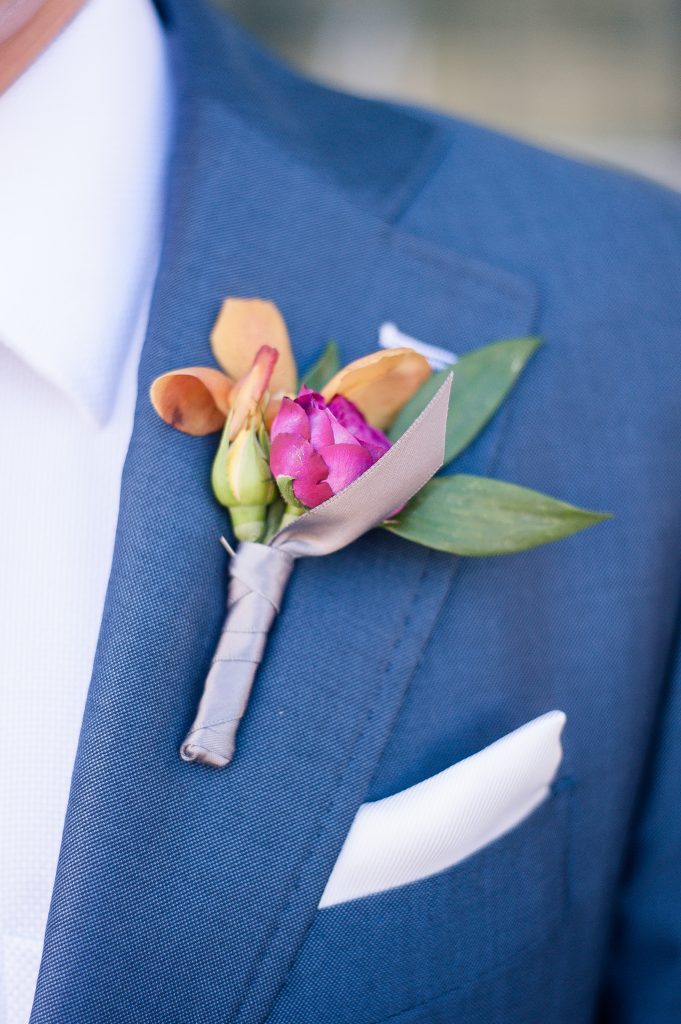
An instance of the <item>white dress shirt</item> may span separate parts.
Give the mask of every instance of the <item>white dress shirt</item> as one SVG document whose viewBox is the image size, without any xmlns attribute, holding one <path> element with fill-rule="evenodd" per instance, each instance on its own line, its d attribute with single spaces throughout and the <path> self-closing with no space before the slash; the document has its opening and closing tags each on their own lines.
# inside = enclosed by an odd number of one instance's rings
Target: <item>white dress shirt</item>
<svg viewBox="0 0 681 1024">
<path fill-rule="evenodd" d="M 164 35 L 151 0 L 90 0 L 72 22 L 0 100 L 0 721 L 0 1023 L 27 1024 L 56 866 L 72 768 L 101 619 L 114 542 L 122 467 L 130 437 L 136 390 L 136 372 L 158 260 L 172 102 Z"/>
</svg>

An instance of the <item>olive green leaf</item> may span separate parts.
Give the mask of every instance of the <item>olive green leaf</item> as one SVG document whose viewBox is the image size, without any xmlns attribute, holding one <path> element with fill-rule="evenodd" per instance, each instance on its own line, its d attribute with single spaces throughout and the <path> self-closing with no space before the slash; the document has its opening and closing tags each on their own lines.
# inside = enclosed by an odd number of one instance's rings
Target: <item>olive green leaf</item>
<svg viewBox="0 0 681 1024">
<path fill-rule="evenodd" d="M 305 511 L 305 507 L 298 499 L 295 494 L 293 487 L 294 479 L 290 476 L 281 475 L 276 478 L 276 481 L 280 494 L 284 501 L 286 506 L 290 506 Z"/>
<path fill-rule="evenodd" d="M 537 336 L 495 342 L 462 355 L 454 365 L 432 375 L 410 401 L 404 406 L 389 433 L 391 441 L 397 440 L 423 410 L 450 372 L 454 372 L 447 427 L 444 464 L 449 463 L 468 446 L 488 422 L 511 390 L 529 359 L 542 342 Z"/>
<path fill-rule="evenodd" d="M 302 384 L 314 391 L 320 391 L 340 369 L 340 361 L 338 347 L 336 341 L 329 341 L 320 357 L 306 373 L 302 379 Z"/>
<path fill-rule="evenodd" d="M 402 511 L 385 525 L 388 530 L 404 538 L 440 550 L 465 556 L 483 556 L 517 552 L 560 539 L 609 518 L 609 514 L 590 511 L 567 504 L 530 489 L 488 478 L 460 474 L 433 479 L 414 497 Z"/>
</svg>

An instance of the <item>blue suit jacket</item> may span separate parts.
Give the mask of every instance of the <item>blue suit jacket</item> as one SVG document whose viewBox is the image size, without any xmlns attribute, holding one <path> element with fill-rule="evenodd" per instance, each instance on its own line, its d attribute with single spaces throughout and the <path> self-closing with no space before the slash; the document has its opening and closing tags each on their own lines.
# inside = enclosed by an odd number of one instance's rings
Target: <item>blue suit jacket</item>
<svg viewBox="0 0 681 1024">
<path fill-rule="evenodd" d="M 680 284 L 678 199 L 651 185 L 550 155 L 468 124 L 330 92 L 283 69 L 229 24 L 189 0 L 164 4 L 180 98 L 164 250 L 142 362 L 135 426 L 125 469 L 115 556 L 75 771 L 32 1024 L 371 1024 L 381 1021 L 487 1024 L 668 1024 L 681 1019 L 681 816 L 679 810 L 681 695 L 674 687 L 674 629 L 679 600 Z M 181 763 L 176 750 L 192 718 L 223 616 L 225 565 L 216 540 L 226 523 L 207 486 L 214 438 L 190 440 L 165 428 L 148 405 L 152 377 L 174 366 L 206 363 L 208 331 L 226 294 L 271 297 L 284 311 L 301 367 L 333 336 L 347 361 L 375 348 L 377 325 L 392 319 L 413 336 L 463 352 L 498 338 L 540 332 L 547 342 L 505 407 L 456 467 L 507 479 L 617 514 L 614 522 L 545 549 L 491 560 L 454 559 L 375 532 L 336 555 L 299 565 L 270 641 L 231 768 L 221 772 Z M 318 900 L 359 805 L 424 779 L 553 707 L 567 711 L 564 769 L 549 802 L 513 832 L 452 870 L 399 890 L 317 912 Z"/>
</svg>

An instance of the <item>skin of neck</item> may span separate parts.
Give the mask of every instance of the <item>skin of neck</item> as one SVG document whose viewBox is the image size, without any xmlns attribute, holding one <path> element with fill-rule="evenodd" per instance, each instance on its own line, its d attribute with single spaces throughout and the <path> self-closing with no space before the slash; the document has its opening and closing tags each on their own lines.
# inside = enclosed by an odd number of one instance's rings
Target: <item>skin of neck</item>
<svg viewBox="0 0 681 1024">
<path fill-rule="evenodd" d="M 33 63 L 84 5 L 85 0 L 0 0 L 0 96 Z"/>
</svg>

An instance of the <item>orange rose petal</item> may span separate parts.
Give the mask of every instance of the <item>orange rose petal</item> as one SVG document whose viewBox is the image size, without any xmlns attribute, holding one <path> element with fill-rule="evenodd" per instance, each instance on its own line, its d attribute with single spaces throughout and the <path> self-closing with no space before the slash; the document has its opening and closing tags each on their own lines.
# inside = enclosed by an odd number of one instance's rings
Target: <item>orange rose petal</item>
<svg viewBox="0 0 681 1024">
<path fill-rule="evenodd" d="M 258 299 L 227 298 L 223 304 L 210 337 L 212 350 L 217 361 L 232 378 L 237 380 L 245 376 L 250 369 L 258 351 L 264 345 L 277 349 L 279 356 L 270 384 L 270 392 L 275 395 L 296 390 L 297 371 L 285 322 L 276 305 L 269 301 Z"/>
<path fill-rule="evenodd" d="M 194 436 L 200 436 L 216 432 L 223 427 L 229 406 L 229 396 L 235 384 L 223 373 L 208 367 L 189 367 L 164 374 L 155 379 L 150 388 L 150 396 L 153 407 L 163 420 L 176 429 Z"/>
<path fill-rule="evenodd" d="M 382 430 L 388 429 L 401 409 L 431 375 L 431 368 L 426 358 L 409 348 L 400 348 L 376 352 L 352 362 L 338 372 L 321 391 L 323 396 L 328 402 L 336 394 L 343 395 L 357 406 L 370 424 Z"/>
<path fill-rule="evenodd" d="M 278 351 L 270 346 L 261 346 L 249 371 L 243 378 L 236 383 L 230 397 L 230 406 L 231 416 L 229 436 L 232 441 L 241 430 L 249 418 L 255 416 L 258 411 L 263 400 L 268 401 L 267 394 L 278 359 Z M 258 423 L 261 418 L 258 414 Z"/>
</svg>

